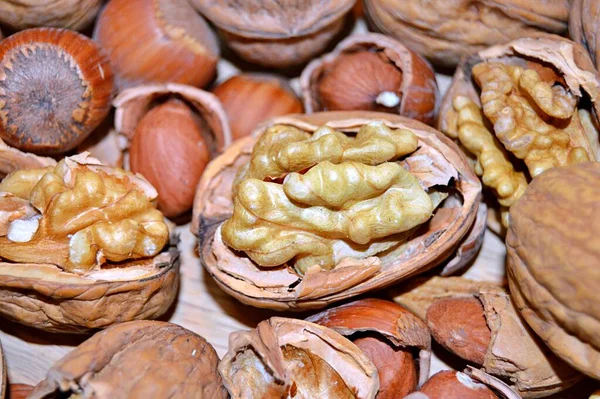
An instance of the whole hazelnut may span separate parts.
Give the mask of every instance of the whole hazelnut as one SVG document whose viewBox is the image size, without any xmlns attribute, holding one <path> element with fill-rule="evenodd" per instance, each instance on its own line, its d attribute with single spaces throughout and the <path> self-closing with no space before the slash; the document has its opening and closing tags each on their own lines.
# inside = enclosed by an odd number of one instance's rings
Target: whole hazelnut
<svg viewBox="0 0 600 399">
<path fill-rule="evenodd" d="M 131 144 L 130 153 L 130 167 L 133 172 L 142 174 L 159 192 L 158 207 L 167 217 L 176 217 L 191 209 L 196 186 L 210 158 L 210 152 L 204 137 L 202 122 L 200 118 L 190 107 L 180 100 L 176 99 L 171 99 L 166 102 L 153 108 L 140 120 Z"/>
<path fill-rule="evenodd" d="M 424 59 L 394 39 L 378 34 L 365 34 L 352 36 L 344 40 L 330 53 L 311 62 L 303 71 L 300 79 L 306 112 L 310 113 L 320 111 L 348 111 L 353 110 L 376 111 L 398 114 L 419 120 L 429 124 L 433 123 L 438 92 L 434 71 Z"/>
<path fill-rule="evenodd" d="M 201 87 L 206 85 L 215 77 L 219 51 L 215 35 L 201 16 L 184 0 L 111 0 L 100 14 L 93 36 L 108 53 L 117 78 L 117 85 L 121 89 L 151 82 L 175 82 Z"/>
<path fill-rule="evenodd" d="M 426 395 L 430 399 L 498 399 L 498 396 L 493 393 L 487 386 L 474 380 L 465 373 L 447 370 L 438 372 L 434 375 L 421 387 L 420 392 Z"/>
<path fill-rule="evenodd" d="M 109 112 L 113 91 L 113 75 L 108 59 L 94 41 L 74 31 L 50 28 L 34 28 L 16 33 L 0 42 L 0 137 L 10 145 L 21 150 L 37 153 L 64 153 L 76 147 L 102 122 Z"/>
<path fill-rule="evenodd" d="M 67 28 L 77 30 L 81 30 L 89 26 L 94 20 L 102 4 L 102 0 L 29 0 L 25 1 L 0 1 L 0 23 L 8 26 L 15 30 L 21 30 L 36 27 L 46 27 Z"/>
<path fill-rule="evenodd" d="M 261 122 L 272 117 L 294 113 L 299 113 L 303 112 L 303 106 L 286 81 L 274 76 L 253 74 L 243 74 L 232 77 L 215 88 L 213 92 L 219 99 L 227 115 L 232 133 L 232 138 L 236 139 L 247 135 Z"/>
</svg>

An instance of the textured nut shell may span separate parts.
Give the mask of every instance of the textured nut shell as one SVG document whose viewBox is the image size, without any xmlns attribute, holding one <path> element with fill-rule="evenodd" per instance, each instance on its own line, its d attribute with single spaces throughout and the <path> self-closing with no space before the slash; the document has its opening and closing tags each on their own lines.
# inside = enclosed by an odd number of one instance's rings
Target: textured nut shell
<svg viewBox="0 0 600 399">
<path fill-rule="evenodd" d="M 317 85 L 325 68 L 334 62 L 340 54 L 362 50 L 375 50 L 382 51 L 402 73 L 403 78 L 401 87 L 402 97 L 399 109 L 400 115 L 419 120 L 428 124 L 433 123 L 436 104 L 439 96 L 434 72 L 425 60 L 399 42 L 383 35 L 374 34 L 354 35 L 340 42 L 332 52 L 312 61 L 303 71 L 300 80 L 306 113 L 310 113 L 324 110 L 318 99 Z"/>
<path fill-rule="evenodd" d="M 570 2 L 566 0 L 547 2 L 535 2 L 520 0 L 480 0 L 475 2 L 463 0 L 446 1 L 440 0 L 434 2 L 421 0 L 410 2 L 399 0 L 365 0 L 365 11 L 370 22 L 376 29 L 401 41 L 409 47 L 428 58 L 436 64 L 451 67 L 456 65 L 462 57 L 483 49 L 488 46 L 544 31 L 559 33 L 566 31 Z"/>
<path fill-rule="evenodd" d="M 510 288 L 517 307 L 531 327 L 557 355 L 580 371 L 596 379 L 600 379 L 600 308 L 598 300 L 600 281 L 598 274 L 600 259 L 600 236 L 598 232 L 600 221 L 597 207 L 600 196 L 600 163 L 587 163 L 579 165 L 548 170 L 534 179 L 521 199 L 511 208 L 509 229 L 507 237 L 507 263 Z M 545 205 L 538 207 L 542 201 Z"/>
<path fill-rule="evenodd" d="M 176 297 L 179 284 L 179 252 L 173 248 L 149 260 L 134 262 L 130 267 L 138 271 L 144 272 L 140 277 L 128 276 L 125 268 L 121 277 L 110 276 L 84 277 L 65 272 L 53 265 L 0 263 L 0 315 L 26 325 L 47 331 L 79 333 L 99 328 L 104 328 L 112 324 L 133 320 L 157 318 L 166 312 Z"/>
<path fill-rule="evenodd" d="M 573 0 L 569 17 L 569 34 L 572 39 L 586 47 L 593 61 L 595 62 L 596 68 L 600 70 L 600 3 L 594 0 Z"/>
<path fill-rule="evenodd" d="M 208 165 L 198 186 L 191 229 L 199 238 L 202 263 L 223 289 L 241 301 L 254 306 L 278 309 L 296 309 L 319 308 L 333 302 L 389 285 L 417 272 L 433 267 L 452 255 L 475 222 L 480 198 L 480 184 L 468 165 L 466 159 L 454 144 L 440 133 L 419 122 L 398 116 L 382 113 L 358 112 L 326 112 L 307 115 L 299 115 L 275 118 L 259 126 L 252 135 L 237 141 L 224 153 Z M 330 273 L 320 272 L 307 274 L 299 285 L 299 276 L 280 269 L 275 271 L 284 273 L 281 285 L 274 287 L 258 287 L 224 272 L 220 269 L 212 250 L 216 230 L 219 224 L 229 217 L 232 211 L 231 190 L 232 181 L 239 166 L 248 160 L 257 136 L 270 126 L 278 124 L 286 124 L 311 132 L 325 124 L 335 129 L 356 132 L 359 127 L 377 119 L 392 128 L 404 128 L 412 130 L 418 138 L 420 145 L 434 149 L 452 165 L 458 173 L 457 186 L 464 199 L 460 213 L 446 229 L 427 239 L 422 237 L 409 241 L 414 248 L 405 250 L 418 252 L 408 259 L 400 261 L 394 256 L 387 256 L 379 266 L 377 262 L 336 268 Z M 229 260 L 237 266 L 246 265 L 245 260 L 224 248 Z"/>
<path fill-rule="evenodd" d="M 67 28 L 77 30 L 83 29 L 92 23 L 96 16 L 103 1 L 101 0 L 29 0 L 25 2 L 12 0 L 9 0 L 0 2 L 0 23 L 8 25 L 17 30 L 35 27 L 48 27 Z"/>
<path fill-rule="evenodd" d="M 115 127 L 118 132 L 130 140 L 135 133 L 135 129 L 141 119 L 152 106 L 153 101 L 159 98 L 174 95 L 181 97 L 194 107 L 206 123 L 215 139 L 217 151 L 222 151 L 231 144 L 232 139 L 227 117 L 219 101 L 213 94 L 187 85 L 169 83 L 162 85 L 144 85 L 122 91 L 112 103 L 116 107 L 115 118 Z"/>
<path fill-rule="evenodd" d="M 324 360 L 338 372 L 348 387 L 356 393 L 356 398 L 375 398 L 379 387 L 379 382 L 376 368 L 360 349 L 341 335 L 331 329 L 316 324 L 301 320 L 277 317 L 273 317 L 258 324 L 255 330 L 234 332 L 229 336 L 229 349 L 219 364 L 219 368 L 224 384 L 234 399 L 240 398 L 240 388 L 233 385 L 229 374 L 232 370 L 233 362 L 237 354 L 250 347 L 267 367 L 269 371 L 278 380 L 289 386 L 290 379 L 285 370 L 281 351 L 281 347 L 288 344 L 303 349 L 307 349 Z"/>
<path fill-rule="evenodd" d="M 12 147 L 8 146 L 4 141 L 0 140 L 0 176 L 4 176 L 17 170 L 24 169 L 30 169 L 43 168 L 47 166 L 52 166 L 56 165 L 56 161 L 52 158 L 39 156 L 32 153 L 28 153 Z"/>
<path fill-rule="evenodd" d="M 81 388 L 81 397 L 101 399 L 178 397 L 183 398 L 228 398 L 217 370 L 218 358 L 216 351 L 205 339 L 186 329 L 175 324 L 153 321 L 136 321 L 117 325 L 96 334 L 84 342 L 56 363 L 48 372 L 46 378 L 35 389 L 29 398 L 38 399 L 59 396 L 61 391 L 69 392 L 71 387 Z"/>
<path fill-rule="evenodd" d="M 431 351 L 431 337 L 426 324 L 413 314 L 395 303 L 379 299 L 372 298 L 355 301 L 326 310 L 307 318 L 306 320 L 315 323 L 328 327 L 345 336 L 351 335 L 358 332 L 374 332 L 379 333 L 395 346 L 405 348 L 416 347 L 420 349 L 419 374 L 419 385 L 425 382 L 429 374 Z"/>
</svg>

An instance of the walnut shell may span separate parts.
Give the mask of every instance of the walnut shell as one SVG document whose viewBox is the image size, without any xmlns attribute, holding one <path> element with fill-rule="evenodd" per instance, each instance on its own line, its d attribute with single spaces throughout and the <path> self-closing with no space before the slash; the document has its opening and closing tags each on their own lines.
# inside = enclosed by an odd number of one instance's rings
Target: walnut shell
<svg viewBox="0 0 600 399">
<path fill-rule="evenodd" d="M 423 55 L 437 65 L 447 67 L 453 67 L 458 64 L 461 58 L 492 45 L 502 43 L 542 31 L 561 34 L 566 31 L 570 0 L 561 0 L 549 2 L 532 2 L 520 0 L 480 0 L 476 1 L 462 0 L 449 2 L 441 0 L 431 1 L 420 0 L 409 2 L 398 0 L 365 0 L 365 12 L 369 21 L 374 28 L 401 41 L 405 45 Z"/>
<path fill-rule="evenodd" d="M 371 398 L 375 398 L 380 385 L 376 368 L 359 348 L 334 330 L 302 320 L 274 317 L 260 323 L 254 330 L 234 332 L 229 336 L 229 348 L 219 365 L 219 372 L 223 378 L 224 384 L 233 399 L 268 397 L 284 397 Z"/>
<path fill-rule="evenodd" d="M 250 0 L 241 2 L 230 0 L 209 1 L 191 0 L 192 4 L 219 29 L 231 49 L 244 60 L 267 67 L 282 68 L 302 64 L 324 51 L 333 38 L 343 29 L 345 16 L 353 7 L 355 0 L 316 0 L 304 1 L 300 0 L 286 1 L 284 6 L 277 0 Z"/>
<path fill-rule="evenodd" d="M 588 51 L 598 70 L 600 70 L 600 5 L 597 1 L 591 0 L 573 0 L 569 17 L 569 33 L 571 38 L 585 47 Z"/>
<path fill-rule="evenodd" d="M 318 59 L 314 60 L 303 70 L 300 80 L 306 113 L 329 110 L 324 106 L 319 94 L 319 86 L 323 78 L 342 56 L 363 51 L 376 52 L 387 59 L 401 74 L 402 81 L 398 93 L 391 93 L 399 97 L 400 101 L 387 109 L 391 113 L 397 113 L 406 117 L 416 119 L 428 124 L 432 124 L 439 93 L 433 69 L 425 60 L 396 40 L 379 34 L 352 35 L 338 44 L 334 51 Z M 362 94 L 372 97 L 374 104 L 382 93 L 378 90 L 378 86 L 370 87 L 369 78 L 373 71 L 361 71 L 349 70 L 347 76 L 335 76 L 339 83 L 338 90 L 345 96 L 349 96 Z M 361 76 L 361 72 L 366 76 Z"/>
<path fill-rule="evenodd" d="M 458 142 L 472 160 L 473 167 L 481 177 L 496 209 L 488 215 L 502 218 L 501 223 L 493 219 L 487 224 L 497 233 L 503 234 L 501 226 L 507 227 L 508 209 L 523 193 L 531 178 L 551 167 L 600 159 L 600 149 L 598 115 L 600 111 L 600 80 L 589 57 L 581 46 L 571 41 L 554 35 L 539 34 L 535 37 L 519 39 L 483 50 L 464 59 L 458 67 L 440 108 L 437 124 L 438 129 Z M 494 95 L 499 95 L 500 102 L 493 102 Z"/>
<path fill-rule="evenodd" d="M 103 399 L 187 397 L 202 398 L 228 398 L 217 370 L 218 358 L 216 351 L 204 338 L 182 327 L 171 323 L 152 321 L 136 321 L 115 325 L 94 335 L 58 361 L 48 372 L 45 380 L 39 383 L 29 397 L 33 399 L 67 397 L 65 396 Z"/>
<path fill-rule="evenodd" d="M 4 398 L 6 389 L 7 387 L 7 378 L 6 365 L 4 356 L 1 343 L 0 344 L 0 398 Z"/>
<path fill-rule="evenodd" d="M 94 20 L 102 4 L 102 0 L 30 0 L 26 2 L 18 1 L 4 1 L 0 3 L 0 23 L 5 24 L 16 30 L 19 30 L 36 27 L 48 27 L 67 28 L 77 30 L 82 30 L 89 26 Z"/>
<path fill-rule="evenodd" d="M 237 141 L 224 153 L 208 165 L 200 182 L 195 199 L 192 231 L 198 236 L 202 264 L 224 290 L 241 301 L 254 306 L 278 309 L 302 309 L 323 307 L 330 303 L 389 285 L 417 272 L 425 271 L 451 257 L 462 244 L 470 248 L 478 242 L 483 230 L 473 233 L 472 228 L 476 220 L 480 198 L 480 185 L 462 154 L 454 144 L 433 129 L 416 121 L 389 114 L 362 112 L 331 112 L 275 118 L 260 126 L 253 135 Z M 422 233 L 407 241 L 403 247 L 387 253 L 380 258 L 374 257 L 353 264 L 351 258 L 342 266 L 329 271 L 312 269 L 301 278 L 290 266 L 273 269 L 259 269 L 244 256 L 230 250 L 217 235 L 219 225 L 232 215 L 232 186 L 238 168 L 248 161 L 257 137 L 269 127 L 280 124 L 295 127 L 310 134 L 323 124 L 344 132 L 357 132 L 361 126 L 378 120 L 387 127 L 408 129 L 415 134 L 420 148 L 407 163 L 409 171 L 421 176 L 423 184 L 446 184 L 451 176 L 462 199 L 458 202 L 446 201 L 444 207 L 438 209 Z M 469 258 L 477 252 L 458 250 L 462 257 Z"/>
<path fill-rule="evenodd" d="M 509 285 L 517 307 L 527 322 L 555 354 L 580 371 L 596 379 L 600 379 L 600 308 L 597 301 L 600 284 L 597 274 L 600 257 L 600 241 L 598 232 L 600 217 L 596 209 L 600 192 L 600 163 L 587 163 L 579 165 L 548 170 L 533 180 L 523 196 L 511 209 L 509 230 L 506 241 Z"/>
<path fill-rule="evenodd" d="M 17 170 L 26 169 L 33 169 L 56 165 L 56 161 L 52 158 L 35 155 L 35 154 L 22 151 L 18 149 L 7 145 L 4 141 L 0 140 L 0 177 L 3 177 Z"/>
</svg>

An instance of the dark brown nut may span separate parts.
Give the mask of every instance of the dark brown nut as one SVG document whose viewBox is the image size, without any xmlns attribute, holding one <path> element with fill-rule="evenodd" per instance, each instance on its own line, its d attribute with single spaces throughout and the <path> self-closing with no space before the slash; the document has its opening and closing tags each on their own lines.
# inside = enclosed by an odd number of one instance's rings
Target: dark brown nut
<svg viewBox="0 0 600 399">
<path fill-rule="evenodd" d="M 377 396 L 378 399 L 388 399 L 401 398 L 416 390 L 417 385 L 422 384 L 427 378 L 429 374 L 429 362 L 431 354 L 431 339 L 426 325 L 410 312 L 395 303 L 378 299 L 366 299 L 356 301 L 326 310 L 307 318 L 307 320 L 330 328 L 345 336 L 358 346 L 373 363 L 378 371 L 380 386 Z M 417 371 L 415 360 L 412 353 L 416 347 L 419 351 L 419 370 Z"/>
<path fill-rule="evenodd" d="M 469 258 L 474 252 L 461 250 L 464 243 L 472 244 L 471 230 L 476 220 L 481 188 L 460 150 L 436 131 L 416 121 L 384 113 L 348 112 L 326 113 L 276 118 L 262 125 L 253 135 L 237 141 L 207 167 L 199 185 L 195 200 L 192 230 L 199 238 L 202 264 L 223 289 L 241 301 L 255 306 L 282 309 L 320 308 L 330 303 L 386 286 L 452 258 L 456 251 Z M 321 230 L 337 228 L 324 219 L 312 226 L 307 241 L 302 241 L 304 252 L 295 241 L 291 246 L 281 242 L 297 234 L 293 223 L 276 226 L 271 224 L 269 215 L 298 216 L 298 210 L 285 201 L 272 204 L 273 199 L 285 196 L 264 197 L 261 189 L 253 196 L 254 183 L 269 190 L 282 190 L 284 185 L 291 196 L 313 204 L 320 201 L 313 196 L 304 197 L 297 179 L 330 179 L 321 172 L 333 171 L 330 177 L 340 177 L 335 185 L 312 185 L 325 188 L 323 201 L 328 201 L 331 216 L 342 209 L 332 204 L 359 198 L 364 200 L 367 179 L 378 179 L 378 172 L 385 169 L 394 173 L 381 175 L 393 178 L 401 174 L 414 202 L 404 208 L 403 217 L 386 219 L 389 224 L 378 224 L 369 219 L 380 207 L 374 205 L 387 197 L 380 191 L 371 194 L 371 211 L 353 219 L 362 225 L 347 224 L 357 245 L 336 236 L 319 235 Z M 347 157 L 356 157 L 356 163 L 344 162 L 345 157 L 338 158 L 340 147 L 324 146 L 325 151 L 308 149 L 328 140 L 342 141 L 346 147 L 357 149 L 347 152 Z M 246 203 L 263 217 L 254 219 L 266 229 L 246 234 L 246 229 L 254 223 L 243 210 Z M 361 157 L 366 148 L 359 144 L 372 137 L 378 155 Z M 374 172 L 346 185 L 353 168 Z M 261 163 L 258 155 L 272 150 L 278 163 Z M 389 234 L 397 228 L 396 223 L 408 228 L 405 233 Z M 394 136 L 398 146 L 390 146 L 383 143 Z M 442 193 L 433 187 L 446 186 L 450 191 Z M 397 149 L 407 155 L 398 163 Z M 296 151 L 293 158 L 286 158 L 287 150 Z M 264 182 L 260 176 L 266 170 L 269 182 Z M 286 212 L 272 212 L 284 205 Z M 389 157 L 379 167 L 381 157 Z M 384 183 L 377 190 L 387 190 Z M 284 169 L 271 171 L 270 166 Z M 483 229 L 473 235 L 479 238 Z M 346 135 L 356 133 L 356 139 Z M 370 240 L 371 234 L 380 238 Z M 260 250 L 265 243 L 270 247 Z"/>
<path fill-rule="evenodd" d="M 433 124 L 438 94 L 434 71 L 425 60 L 394 39 L 378 34 L 352 35 L 340 43 L 333 52 L 311 62 L 304 70 L 300 79 L 306 112 L 310 113 L 320 111 L 349 111 L 356 110 L 388 112 L 416 119 L 428 124 Z"/>
<path fill-rule="evenodd" d="M 600 105 L 600 84 L 594 66 L 582 47 L 573 42 L 556 36 L 540 34 L 534 38 L 524 38 L 486 49 L 465 59 L 457 70 L 440 108 L 438 128 L 459 143 L 472 158 L 474 169 L 491 195 L 496 198 L 503 228 L 508 226 L 508 209 L 523 193 L 530 180 L 548 168 L 599 159 L 598 122 L 597 117 Z"/>
<path fill-rule="evenodd" d="M 576 369 L 596 379 L 600 379 L 600 309 L 598 305 L 598 293 L 600 289 L 600 281 L 597 277 L 600 254 L 600 213 L 596 210 L 600 196 L 600 163 L 586 163 L 549 170 L 535 178 L 519 201 L 511 208 L 509 229 L 506 241 L 508 274 L 510 289 L 520 313 L 530 326 L 553 352 Z"/>
<path fill-rule="evenodd" d="M 580 374 L 556 357 L 541 344 L 519 316 L 509 295 L 501 288 L 488 284 L 457 277 L 453 278 L 434 278 L 421 285 L 410 295 L 395 298 L 402 303 L 407 302 L 415 307 L 427 309 L 427 323 L 435 340 L 452 352 L 480 366 L 484 372 L 503 379 L 512 389 L 524 398 L 533 398 L 546 396 L 567 389 L 582 378 Z"/>
<path fill-rule="evenodd" d="M 567 22 L 570 5 L 570 0 L 557 0 L 549 3 L 518 0 L 462 0 L 449 2 L 442 0 L 429 1 L 421 0 L 408 2 L 401 0 L 365 0 L 365 12 L 370 23 L 375 29 L 395 38 L 410 48 L 426 57 L 435 64 L 444 67 L 455 67 L 462 57 L 470 55 L 487 47 L 545 31 L 559 34 L 567 31 Z"/>
<path fill-rule="evenodd" d="M 74 31 L 48 28 L 35 28 L 14 34 L 0 42 L 0 137 L 8 144 L 21 150 L 36 153 L 64 153 L 76 147 L 102 122 L 109 112 L 113 93 L 113 80 L 111 67 L 105 53 L 90 39 Z"/>
<path fill-rule="evenodd" d="M 14 30 L 20 30 L 37 27 L 44 27 L 67 28 L 77 30 L 82 30 L 92 24 L 102 4 L 102 0 L 29 0 L 25 2 L 21 1 L 8 0 L 0 2 L 0 24 L 9 26 Z"/>
<path fill-rule="evenodd" d="M 218 366 L 225 386 L 233 399 L 252 398 L 298 397 L 307 398 L 355 398 L 360 399 L 375 398 L 379 385 L 377 369 L 359 348 L 341 335 L 328 328 L 302 320 L 274 317 L 258 324 L 255 330 L 234 332 L 229 336 L 229 349 Z"/>
<path fill-rule="evenodd" d="M 187 0 L 111 0 L 102 11 L 95 28 L 94 37 L 107 52 L 115 71 L 117 86 L 121 90 L 142 84 L 171 82 L 203 87 L 212 81 L 216 74 L 216 67 L 219 57 L 219 49 L 215 34 L 210 29 L 206 22 L 189 4 Z"/>
<path fill-rule="evenodd" d="M 418 391 L 424 394 L 430 399 L 498 399 L 498 397 L 485 385 L 475 381 L 465 373 L 446 370 L 448 371 L 441 371 L 432 376 Z"/>
<path fill-rule="evenodd" d="M 597 1 L 591 0 L 573 0 L 569 17 L 569 34 L 572 39 L 585 47 L 588 51 L 598 70 L 600 70 L 600 5 Z"/>
<path fill-rule="evenodd" d="M 233 140 L 249 135 L 258 124 L 272 117 L 303 112 L 303 105 L 286 81 L 274 75 L 258 74 L 240 74 L 232 77 L 215 88 L 213 92 L 220 101 L 228 117 Z"/>
<path fill-rule="evenodd" d="M 309 0 L 286 2 L 284 6 L 278 0 L 247 0 L 242 2 L 233 0 L 206 1 L 200 0 L 191 0 L 193 5 L 220 30 L 229 47 L 244 60 L 266 67 L 283 68 L 303 64 L 325 50 L 327 46 L 344 27 L 344 18 L 350 11 L 356 0 Z"/>
<path fill-rule="evenodd" d="M 170 240 L 174 248 L 169 248 L 169 229 L 162 214 L 155 208 L 156 190 L 140 176 L 104 165 L 84 154 L 63 159 L 54 167 L 17 171 L 6 177 L 0 184 L 0 258 L 0 315 L 43 330 L 76 332 L 105 327 L 116 322 L 158 317 L 166 311 L 176 296 L 178 284 L 178 254 L 175 240 Z"/>
<path fill-rule="evenodd" d="M 37 385 L 30 398 L 35 399 L 63 397 L 75 397 L 105 399 L 188 397 L 212 399 L 227 398 L 227 393 L 217 370 L 219 359 L 215 350 L 206 340 L 193 332 L 174 324 L 154 321 L 134 321 L 113 326 L 92 336 L 60 360 L 49 370 L 45 379 Z"/>
</svg>

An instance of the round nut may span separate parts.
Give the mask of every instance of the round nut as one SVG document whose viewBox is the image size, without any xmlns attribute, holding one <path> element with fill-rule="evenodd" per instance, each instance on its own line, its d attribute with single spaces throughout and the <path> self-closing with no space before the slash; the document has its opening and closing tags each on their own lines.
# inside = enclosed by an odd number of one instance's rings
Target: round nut
<svg viewBox="0 0 600 399">
<path fill-rule="evenodd" d="M 600 261 L 600 215 L 597 211 L 598 198 L 600 198 L 600 163 L 587 163 L 548 170 L 534 179 L 524 194 L 510 210 L 510 224 L 506 240 L 508 275 L 511 293 L 522 316 L 554 353 L 578 370 L 596 379 L 600 378 L 600 309 L 596 295 L 600 290 L 600 281 L 597 277 L 597 266 Z"/>
<path fill-rule="evenodd" d="M 26 2 L 4 1 L 0 2 L 0 24 L 8 25 L 15 30 L 20 30 L 37 27 L 46 27 L 67 28 L 77 30 L 82 30 L 92 24 L 102 4 L 102 0 L 30 0 Z"/>
<path fill-rule="evenodd" d="M 493 393 L 487 386 L 474 380 L 465 373 L 447 370 L 441 371 L 432 376 L 418 391 L 424 394 L 430 399 L 498 399 L 498 396 Z"/>
<path fill-rule="evenodd" d="M 63 396 L 93 397 L 99 399 L 189 397 L 212 399 L 228 398 L 217 369 L 219 360 L 216 351 L 206 340 L 193 332 L 174 324 L 154 321 L 136 321 L 116 325 L 96 334 L 84 342 L 60 360 L 49 370 L 45 380 L 39 383 L 29 397 L 35 399 Z"/>
<path fill-rule="evenodd" d="M 202 17 L 196 13 L 186 0 L 111 0 L 102 11 L 95 28 L 94 37 L 107 52 L 114 69 L 119 90 L 147 83 L 175 82 L 200 87 L 206 86 L 214 78 L 219 57 L 219 49 L 216 37 Z"/>
<path fill-rule="evenodd" d="M 63 153 L 77 147 L 109 114 L 113 91 L 112 69 L 103 51 L 90 39 L 76 32 L 49 28 L 35 28 L 14 34 L 0 42 L 0 137 L 10 145 L 24 151 L 39 153 Z"/>
</svg>

